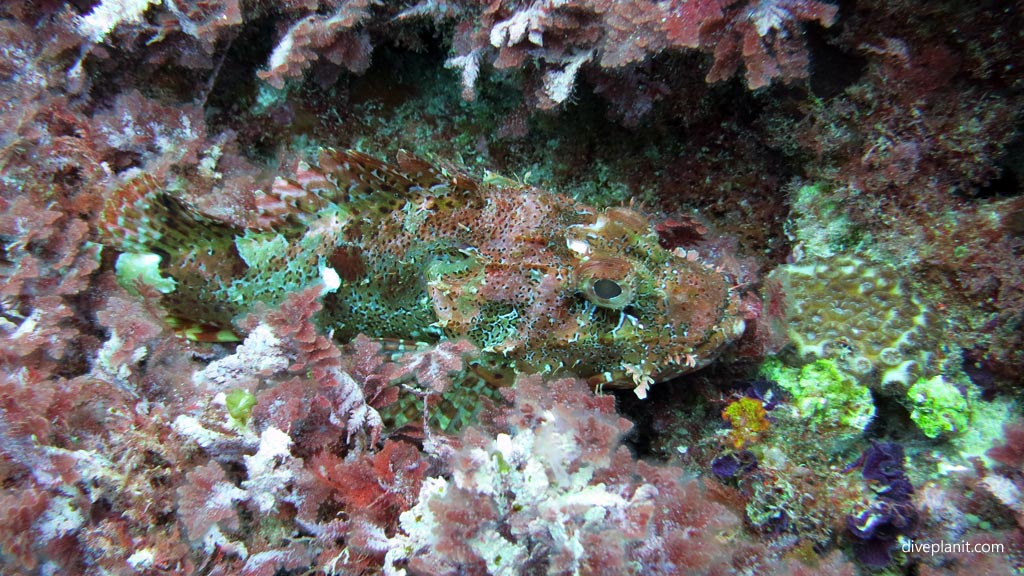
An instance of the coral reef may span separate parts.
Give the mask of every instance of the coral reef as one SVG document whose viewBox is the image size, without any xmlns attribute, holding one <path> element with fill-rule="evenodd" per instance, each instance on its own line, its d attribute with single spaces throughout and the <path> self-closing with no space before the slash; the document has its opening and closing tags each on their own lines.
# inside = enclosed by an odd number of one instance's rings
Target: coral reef
<svg viewBox="0 0 1024 576">
<path fill-rule="evenodd" d="M 368 0 L 92 0 L 84 2 L 7 2 L 0 7 L 0 570 L 12 574 L 625 574 L 1019 574 L 1024 568 L 1024 433 L 1019 418 L 1024 365 L 1024 145 L 1024 9 L 1020 2 L 763 0 L 372 1 Z"/>
<path fill-rule="evenodd" d="M 971 351 L 985 370 L 1007 380 L 1020 379 L 1019 340 L 1010 335 L 1020 323 L 1020 267 L 1009 265 L 1020 253 L 1020 235 L 1005 224 L 1019 186 L 1019 152 L 1015 152 L 1021 110 L 1018 78 L 997 72 L 1003 65 L 1018 66 L 1021 38 L 1014 36 L 997 40 L 987 36 L 996 20 L 1016 26 L 1022 16 L 1019 7 L 1006 6 L 1001 10 L 975 10 L 954 2 L 940 2 L 924 8 L 909 4 L 866 1 L 843 17 L 846 27 L 839 44 L 859 60 L 858 77 L 834 97 L 820 100 L 814 113 L 804 116 L 796 131 L 801 149 L 812 156 L 800 185 L 823 183 L 828 191 L 802 213 L 828 227 L 843 220 L 847 242 L 857 243 L 882 259 L 907 268 L 907 277 L 919 279 L 944 305 L 943 313 L 959 328 L 954 335 L 961 348 Z M 905 9 L 914 12 L 914 21 L 945 22 L 949 27 L 917 26 L 896 14 Z M 957 35 L 945 34 L 955 27 Z"/>
</svg>

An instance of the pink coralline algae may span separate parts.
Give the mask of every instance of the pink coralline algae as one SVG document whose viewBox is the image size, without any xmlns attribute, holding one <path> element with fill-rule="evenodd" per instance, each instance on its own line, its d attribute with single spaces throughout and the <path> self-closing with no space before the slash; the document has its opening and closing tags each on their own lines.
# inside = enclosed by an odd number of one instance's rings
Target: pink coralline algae
<svg viewBox="0 0 1024 576">
<path fill-rule="evenodd" d="M 540 75 L 533 100 L 539 108 L 549 108 L 562 104 L 571 96 L 579 71 L 588 63 L 612 77 L 618 70 L 641 62 L 651 55 L 667 50 L 698 49 L 713 55 L 714 63 L 707 75 L 708 83 L 729 79 L 743 63 L 748 87 L 752 90 L 766 86 L 775 79 L 790 81 L 808 76 L 808 56 L 802 39 L 804 22 L 815 21 L 826 27 L 835 22 L 837 6 L 814 0 L 760 0 L 731 3 L 714 0 L 660 2 L 637 0 L 618 2 L 617 1 L 539 2 L 517 6 L 507 2 L 495 2 L 485 8 L 475 20 L 459 19 L 454 55 L 448 61 L 449 66 L 461 70 L 465 96 L 472 99 L 482 61 L 501 69 L 523 67 L 526 61 L 537 61 Z M 447 12 L 433 12 L 434 18 L 446 18 Z M 409 14 L 430 12 L 426 2 L 421 10 Z"/>
<path fill-rule="evenodd" d="M 278 39 L 260 77 L 279 89 L 287 79 L 298 78 L 320 60 L 361 74 L 369 67 L 375 46 L 391 22 L 411 22 L 423 19 L 456 27 L 455 50 L 447 65 L 460 71 L 466 99 L 476 98 L 476 85 L 483 64 L 502 69 L 522 69 L 533 76 L 537 87 L 531 97 L 537 107 L 550 108 L 567 102 L 582 68 L 589 65 L 608 77 L 665 50 L 698 50 L 714 58 L 706 81 L 717 82 L 731 78 L 743 65 L 747 86 L 753 91 L 777 80 L 788 82 L 808 77 L 808 58 L 803 29 L 808 22 L 830 27 L 837 18 L 838 6 L 818 0 L 745 0 L 741 2 L 706 0 L 659 2 L 648 0 L 583 0 L 568 2 L 438 2 L 430 0 L 404 6 L 369 0 L 316 0 L 308 2 L 282 2 L 277 8 L 282 16 Z M 79 30 L 94 41 L 102 41 L 120 28 L 148 34 L 151 43 L 183 35 L 199 46 L 202 57 L 217 40 L 227 37 L 240 22 L 237 1 L 206 2 L 187 13 L 173 4 L 157 10 L 159 24 L 146 24 L 142 16 L 151 2 L 116 11 L 105 2 L 79 21 Z M 531 61 L 539 64 L 536 71 L 526 64 Z"/>
<path fill-rule="evenodd" d="M 683 479 L 677 470 L 637 463 L 617 439 L 632 426 L 614 413 L 612 397 L 593 397 L 581 381 L 561 380 L 544 386 L 536 377 L 516 382 L 513 406 L 498 415 L 491 431 L 470 429 L 454 456 L 450 480 L 436 476 L 423 481 L 417 504 L 401 515 L 399 533 L 378 545 L 386 552 L 385 573 L 445 574 L 458 572 L 503 574 L 526 573 L 633 573 L 640 564 L 650 574 L 712 574 L 729 566 L 731 541 L 740 520 L 722 504 L 707 499 L 697 482 Z"/>
<path fill-rule="evenodd" d="M 324 58 L 337 65 L 341 65 L 354 72 L 363 72 L 369 67 L 371 54 L 373 49 L 368 31 L 360 25 L 371 17 L 370 8 L 377 3 L 371 0 L 347 0 L 340 2 L 332 2 L 332 11 L 328 14 L 315 13 L 317 1 L 305 10 L 296 9 L 299 14 L 306 13 L 288 28 L 270 56 L 266 71 L 260 71 L 259 76 L 277 88 L 282 88 L 286 78 L 298 77 L 319 58 Z"/>
</svg>

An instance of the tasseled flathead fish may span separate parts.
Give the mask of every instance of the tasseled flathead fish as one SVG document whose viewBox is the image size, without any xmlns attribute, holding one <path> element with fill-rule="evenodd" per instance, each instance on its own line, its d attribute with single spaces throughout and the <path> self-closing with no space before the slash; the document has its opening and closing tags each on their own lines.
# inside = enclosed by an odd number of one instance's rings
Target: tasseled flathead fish
<svg viewBox="0 0 1024 576">
<path fill-rule="evenodd" d="M 278 177 L 270 191 L 260 197 L 257 222 L 248 229 L 235 228 L 199 214 L 143 176 L 116 190 L 105 208 L 103 222 L 122 257 L 160 265 L 150 276 L 164 294 L 161 303 L 173 317 L 230 330 L 233 320 L 260 302 L 275 305 L 293 291 L 324 280 L 334 291 L 324 295 L 321 327 L 343 341 L 361 333 L 371 337 L 433 341 L 443 338 L 465 338 L 516 371 L 573 374 L 599 385 L 636 388 L 640 395 L 648 385 L 704 367 L 744 331 L 737 298 L 725 276 L 708 264 L 662 248 L 646 218 L 628 208 L 599 209 L 499 177 L 480 181 L 402 153 L 392 165 L 355 151 L 324 150 L 316 167 L 300 163 L 289 177 Z"/>
</svg>

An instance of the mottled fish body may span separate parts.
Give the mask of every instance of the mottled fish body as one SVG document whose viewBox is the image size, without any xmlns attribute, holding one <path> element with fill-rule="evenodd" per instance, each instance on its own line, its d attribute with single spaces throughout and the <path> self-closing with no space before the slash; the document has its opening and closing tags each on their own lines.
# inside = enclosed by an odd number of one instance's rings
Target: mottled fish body
<svg viewBox="0 0 1024 576">
<path fill-rule="evenodd" d="M 139 178 L 115 192 L 103 213 L 112 243 L 127 254 L 160 255 L 159 274 L 168 279 L 161 302 L 174 317 L 223 328 L 259 302 L 275 305 L 293 291 L 321 281 L 334 290 L 323 296 L 322 327 L 344 341 L 360 333 L 373 337 L 433 341 L 443 338 L 466 338 L 521 372 L 571 373 L 604 384 L 638 388 L 704 367 L 744 330 L 737 299 L 723 273 L 691 256 L 663 249 L 646 218 L 628 208 L 599 209 L 499 177 L 480 182 L 455 171 L 444 170 L 404 153 L 391 165 L 358 152 L 324 150 L 315 166 L 299 164 L 289 177 L 278 177 L 271 191 L 258 199 L 259 214 L 252 228 L 234 228 L 198 214 L 163 191 L 149 178 Z"/>
</svg>

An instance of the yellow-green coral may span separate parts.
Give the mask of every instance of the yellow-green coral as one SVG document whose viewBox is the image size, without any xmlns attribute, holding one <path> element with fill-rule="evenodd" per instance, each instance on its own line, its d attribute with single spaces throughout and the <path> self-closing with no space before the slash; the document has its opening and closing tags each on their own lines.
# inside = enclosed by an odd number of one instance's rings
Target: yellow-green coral
<svg viewBox="0 0 1024 576">
<path fill-rule="evenodd" d="M 833 258 L 807 260 L 778 268 L 772 275 L 782 283 L 787 297 L 788 334 L 798 353 L 804 359 L 832 358 L 841 370 L 883 390 L 894 387 L 900 395 L 918 378 L 936 373 L 937 329 L 930 320 L 929 310 L 912 292 L 891 266 L 852 256 L 841 256 Z"/>
<path fill-rule="evenodd" d="M 741 397 L 728 405 L 722 412 L 722 416 L 730 425 L 732 429 L 730 436 L 734 448 L 740 449 L 749 444 L 758 441 L 762 434 L 768 431 L 770 424 L 767 418 L 767 413 L 760 399 Z"/>
<path fill-rule="evenodd" d="M 238 423 L 243 425 L 247 423 L 257 402 L 255 395 L 244 389 L 235 389 L 226 395 L 225 400 L 226 409 L 230 417 Z"/>
<path fill-rule="evenodd" d="M 857 380 L 839 369 L 835 360 L 829 359 L 818 360 L 799 369 L 784 366 L 778 359 L 768 359 L 762 369 L 762 373 L 792 395 L 792 403 L 799 416 L 806 419 L 818 430 L 834 430 L 841 433 L 858 434 L 870 423 L 876 412 L 870 391 L 866 386 L 859 384 Z"/>
<path fill-rule="evenodd" d="M 911 410 L 911 418 L 926 436 L 933 438 L 946 434 L 960 433 L 967 429 L 970 421 L 969 407 L 966 399 L 956 387 L 939 375 L 928 379 L 921 378 L 908 390 L 907 397 Z"/>
</svg>

